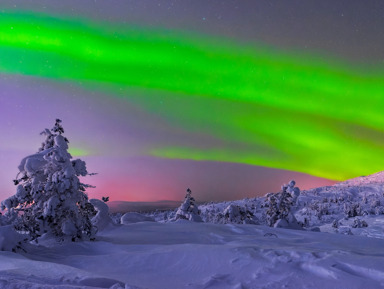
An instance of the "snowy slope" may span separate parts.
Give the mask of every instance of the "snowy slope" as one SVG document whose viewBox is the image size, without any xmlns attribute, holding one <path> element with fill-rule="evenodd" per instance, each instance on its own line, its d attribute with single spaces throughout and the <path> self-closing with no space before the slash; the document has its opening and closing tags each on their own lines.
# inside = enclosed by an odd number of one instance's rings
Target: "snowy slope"
<svg viewBox="0 0 384 289">
<path fill-rule="evenodd" d="M 380 172 L 366 176 L 362 176 L 347 180 L 348 181 L 341 182 L 334 185 L 336 186 L 355 186 L 374 185 L 380 185 L 384 183 L 384 170 Z"/>
</svg>

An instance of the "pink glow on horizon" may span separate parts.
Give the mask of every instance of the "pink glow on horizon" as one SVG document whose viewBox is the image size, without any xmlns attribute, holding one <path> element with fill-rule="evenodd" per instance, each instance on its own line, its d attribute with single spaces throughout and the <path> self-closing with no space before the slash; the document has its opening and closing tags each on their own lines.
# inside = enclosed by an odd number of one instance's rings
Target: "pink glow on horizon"
<svg viewBox="0 0 384 289">
<path fill-rule="evenodd" d="M 194 196 L 199 202 L 241 199 L 247 197 L 256 197 L 265 195 L 266 193 L 279 191 L 282 184 L 287 183 L 292 179 L 296 180 L 297 184 L 301 189 L 305 189 L 334 184 L 334 181 L 319 178 L 300 173 L 274 169 L 237 164 L 212 162 L 202 162 L 179 160 L 170 160 L 147 157 L 117 160 L 115 169 L 96 165 L 103 170 L 97 175 L 86 179 L 97 188 L 88 190 L 89 198 L 105 196 L 110 196 L 110 200 L 131 201 L 150 201 L 171 200 L 178 201 L 183 199 L 187 188 L 191 188 Z M 86 157 L 90 159 L 89 163 L 97 164 L 91 157 Z M 103 163 L 103 158 L 98 158 L 97 162 Z"/>
</svg>

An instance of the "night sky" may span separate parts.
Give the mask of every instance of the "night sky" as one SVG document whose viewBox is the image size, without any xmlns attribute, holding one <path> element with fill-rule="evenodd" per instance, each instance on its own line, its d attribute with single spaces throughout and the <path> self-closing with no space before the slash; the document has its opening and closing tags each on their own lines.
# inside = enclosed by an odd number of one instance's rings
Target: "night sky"
<svg viewBox="0 0 384 289">
<path fill-rule="evenodd" d="M 86 161 L 89 172 L 99 173 L 84 180 L 97 187 L 88 191 L 90 197 L 110 196 L 110 200 L 144 201 L 181 200 L 189 186 L 198 201 L 227 200 L 252 197 L 279 190 L 282 183 L 295 179 L 300 188 L 310 188 L 380 171 L 384 168 L 384 4 L 380 1 L 211 1 L 201 0 L 179 1 L 57 1 L 0 1 L 0 199 L 16 193 L 13 184 L 21 158 L 37 152 L 43 137 L 38 134 L 45 128 L 51 128 L 56 118 L 62 119 L 71 154 Z"/>
</svg>

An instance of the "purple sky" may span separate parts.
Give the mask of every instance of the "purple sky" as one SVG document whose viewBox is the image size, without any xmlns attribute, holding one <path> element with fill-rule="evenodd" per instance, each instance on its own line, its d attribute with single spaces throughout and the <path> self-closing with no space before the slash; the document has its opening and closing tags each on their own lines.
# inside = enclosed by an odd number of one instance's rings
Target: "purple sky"
<svg viewBox="0 0 384 289">
<path fill-rule="evenodd" d="M 281 184 L 294 178 L 302 187 L 306 188 L 333 183 L 309 175 L 281 170 L 247 165 L 218 162 L 202 162 L 182 160 L 170 160 L 141 155 L 145 146 L 153 142 L 172 142 L 180 134 L 174 131 L 159 119 L 135 108 L 123 100 L 112 103 L 108 96 L 91 92 L 65 84 L 48 83 L 44 80 L 18 76 L 1 76 L 0 83 L 2 89 L 0 93 L 1 107 L 5 107 L 0 116 L 1 125 L 0 134 L 4 137 L 1 144 L 0 159 L 4 169 L 0 170 L 0 178 L 3 197 L 13 194 L 15 189 L 12 182 L 17 172 L 17 166 L 22 158 L 36 152 L 44 138 L 38 134 L 46 127 L 51 127 L 56 116 L 62 118 L 65 134 L 70 139 L 70 147 L 79 147 L 89 151 L 89 155 L 79 157 L 86 161 L 90 172 L 98 172 L 97 176 L 89 177 L 85 181 L 97 186 L 89 191 L 91 197 L 111 196 L 111 200 L 122 200 L 147 201 L 182 198 L 187 187 L 191 187 L 200 200 L 231 200 L 279 190 Z"/>
<path fill-rule="evenodd" d="M 227 200 L 259 195 L 279 190 L 281 184 L 295 178 L 299 187 L 306 188 L 329 184 L 334 182 L 300 173 L 254 166 L 219 162 L 201 162 L 181 160 L 166 160 L 145 155 L 145 149 L 153 143 L 172 144 L 182 138 L 204 143 L 215 142 L 208 136 L 197 136 L 176 130 L 174 125 L 122 99 L 113 98 L 107 93 L 88 89 L 79 84 L 63 82 L 59 83 L 42 78 L 17 75 L 0 74 L 0 188 L 0 198 L 4 199 L 16 192 L 11 180 L 17 175 L 17 167 L 21 158 L 36 152 L 43 138 L 38 134 L 45 128 L 52 126 L 56 117 L 61 118 L 71 147 L 81 148 L 88 153 L 78 156 L 87 162 L 89 171 L 99 173 L 86 181 L 98 187 L 90 191 L 90 197 L 110 196 L 112 200 L 153 201 L 167 199 L 175 200 L 182 199 L 187 187 L 191 188 L 198 201 Z M 49 14 L 90 19 L 100 22 L 116 23 L 183 30 L 223 37 L 242 43 L 261 43 L 282 49 L 313 52 L 363 63 L 384 63 L 384 28 L 383 5 L 381 1 L 253 1 L 208 1 L 204 0 L 176 1 L 150 1 L 146 0 L 124 1 L 60 1 L 56 0 L 36 1 L 6 1 L 0 2 L 0 10 L 11 9 L 42 12 Z"/>
</svg>

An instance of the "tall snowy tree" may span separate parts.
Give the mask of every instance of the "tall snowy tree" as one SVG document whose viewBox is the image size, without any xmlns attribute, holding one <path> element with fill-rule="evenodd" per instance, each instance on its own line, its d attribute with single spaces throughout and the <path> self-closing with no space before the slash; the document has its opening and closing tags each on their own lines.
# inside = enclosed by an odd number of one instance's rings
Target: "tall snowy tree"
<svg viewBox="0 0 384 289">
<path fill-rule="evenodd" d="M 187 193 L 183 202 L 178 209 L 176 213 L 175 219 L 185 219 L 196 222 L 202 222 L 199 211 L 198 207 L 195 203 L 195 199 L 191 196 L 192 191 L 188 188 Z"/>
<path fill-rule="evenodd" d="M 2 209 L 6 211 L 5 215 L 16 220 L 14 222 L 16 230 L 28 233 L 31 240 L 35 240 L 43 235 L 56 237 L 60 239 L 69 238 L 73 240 L 92 239 L 96 232 L 90 220 L 95 213 L 94 207 L 89 201 L 85 189 L 90 186 L 80 182 L 79 177 L 89 175 L 86 168 L 86 163 L 80 159 L 72 160 L 72 156 L 68 152 L 68 139 L 63 136 L 64 130 L 61 124 L 61 120 L 57 119 L 52 130 L 46 129 L 41 133 L 46 137 L 38 153 L 25 157 L 18 166 L 19 172 L 14 182 L 17 187 L 16 194 L 5 200 L 1 204 Z"/>
</svg>

